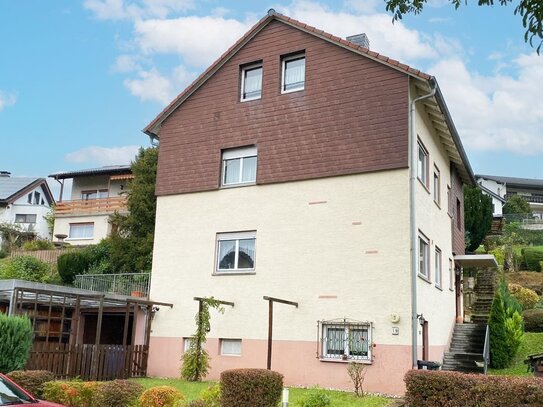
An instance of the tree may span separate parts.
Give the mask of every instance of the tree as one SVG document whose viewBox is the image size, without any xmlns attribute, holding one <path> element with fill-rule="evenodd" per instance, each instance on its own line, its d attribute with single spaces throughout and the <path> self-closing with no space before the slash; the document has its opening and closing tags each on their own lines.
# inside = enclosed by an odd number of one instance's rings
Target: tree
<svg viewBox="0 0 543 407">
<path fill-rule="evenodd" d="M 543 0 L 519 0 L 514 11 L 514 15 L 519 14 L 522 18 L 522 23 L 526 31 L 524 35 L 524 40 L 534 47 L 533 40 L 539 41 L 537 48 L 538 55 L 543 45 Z M 428 0 L 385 0 L 386 6 L 386 10 L 393 13 L 393 20 L 400 20 L 405 14 L 412 13 L 417 14 L 421 12 Z M 512 0 L 479 0 L 478 5 L 492 6 L 496 3 L 505 6 L 514 1 Z M 463 0 L 448 0 L 457 10 L 462 4 Z M 468 0 L 464 0 L 466 4 Z"/>
<path fill-rule="evenodd" d="M 110 218 L 114 232 L 110 239 L 110 260 L 115 271 L 120 273 L 147 272 L 151 270 L 154 235 L 156 204 L 155 188 L 158 157 L 158 148 L 141 148 L 131 167 L 134 177 L 129 186 L 127 207 L 130 213 L 125 216 L 117 213 Z"/>
<path fill-rule="evenodd" d="M 492 213 L 492 202 L 491 197 L 486 195 L 477 187 L 464 186 L 464 218 L 466 238 L 466 247 L 468 251 L 475 251 L 483 241 L 488 233 L 491 229 L 493 216 Z"/>
<path fill-rule="evenodd" d="M 511 357 L 508 350 L 506 321 L 505 312 L 503 301 L 500 291 L 498 290 L 495 295 L 492 304 L 488 323 L 490 338 L 490 363 L 493 368 L 502 369 L 508 366 Z"/>
<path fill-rule="evenodd" d="M 532 214 L 532 210 L 529 204 L 522 196 L 518 195 L 513 195 L 508 199 L 506 203 L 503 207 L 503 214 L 511 214 L 530 215 Z"/>
</svg>

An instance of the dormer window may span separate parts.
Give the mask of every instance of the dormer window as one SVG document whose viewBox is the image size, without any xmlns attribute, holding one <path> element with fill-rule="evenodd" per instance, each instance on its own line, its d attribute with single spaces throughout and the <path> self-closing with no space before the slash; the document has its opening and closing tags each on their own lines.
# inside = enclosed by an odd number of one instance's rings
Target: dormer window
<svg viewBox="0 0 543 407">
<path fill-rule="evenodd" d="M 281 92 L 286 93 L 303 90 L 305 86 L 305 54 L 296 54 L 287 57 L 283 57 L 282 62 L 282 79 Z"/>
<path fill-rule="evenodd" d="M 241 83 L 241 101 L 247 101 L 251 100 L 260 99 L 262 94 L 262 77 L 263 69 L 261 63 L 257 63 L 242 68 Z"/>
<path fill-rule="evenodd" d="M 221 182 L 222 186 L 231 186 L 247 184 L 254 184 L 256 181 L 257 159 L 257 150 L 255 146 L 251 146 L 249 147 L 237 148 L 233 149 L 223 150 L 222 155 L 222 171 Z"/>
</svg>

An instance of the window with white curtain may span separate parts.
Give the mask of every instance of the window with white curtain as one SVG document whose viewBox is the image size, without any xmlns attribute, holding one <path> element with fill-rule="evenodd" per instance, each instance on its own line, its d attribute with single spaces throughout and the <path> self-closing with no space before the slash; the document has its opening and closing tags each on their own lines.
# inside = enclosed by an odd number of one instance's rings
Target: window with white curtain
<svg viewBox="0 0 543 407">
<path fill-rule="evenodd" d="M 441 288 L 442 288 L 442 254 L 441 250 L 437 247 L 435 249 L 435 283 L 436 287 Z"/>
<path fill-rule="evenodd" d="M 70 223 L 69 228 L 69 239 L 92 239 L 94 231 L 94 223 Z"/>
<path fill-rule="evenodd" d="M 241 339 L 220 339 L 220 341 L 221 355 L 234 356 L 239 356 L 241 355 L 241 351 L 242 341 Z"/>
<path fill-rule="evenodd" d="M 16 214 L 15 217 L 15 223 L 36 223 L 37 217 L 37 215 L 35 214 Z"/>
<path fill-rule="evenodd" d="M 305 54 L 298 54 L 282 58 L 282 83 L 281 92 L 285 93 L 303 90 L 305 86 Z"/>
<path fill-rule="evenodd" d="M 222 151 L 222 173 L 221 182 L 222 186 L 231 186 L 243 184 L 251 184 L 256 182 L 257 160 L 257 150 L 255 146 L 241 148 L 225 150 Z"/>
<path fill-rule="evenodd" d="M 241 101 L 247 101 L 251 100 L 260 99 L 262 94 L 262 77 L 263 71 L 262 64 L 254 64 L 242 68 L 241 85 Z"/>
<path fill-rule="evenodd" d="M 419 275 L 420 275 L 426 279 L 430 280 L 430 262 L 429 255 L 430 257 L 429 248 L 429 240 L 425 237 L 419 234 L 419 267 L 418 271 Z"/>
<path fill-rule="evenodd" d="M 229 233 L 223 233 L 217 234 L 217 266 L 216 270 L 218 273 L 229 272 L 241 272 L 254 271 L 255 265 L 256 231 L 249 232 Z"/>
</svg>

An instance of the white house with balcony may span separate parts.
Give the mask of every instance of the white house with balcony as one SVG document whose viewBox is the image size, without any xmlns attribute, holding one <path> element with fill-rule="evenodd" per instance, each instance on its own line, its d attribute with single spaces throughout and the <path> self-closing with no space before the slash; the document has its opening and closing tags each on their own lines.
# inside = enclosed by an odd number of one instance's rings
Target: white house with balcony
<svg viewBox="0 0 543 407">
<path fill-rule="evenodd" d="M 58 239 L 74 245 L 86 245 L 99 243 L 103 239 L 110 235 L 112 227 L 109 221 L 111 215 L 116 212 L 127 213 L 127 198 L 126 194 L 129 182 L 133 177 L 130 165 L 120 165 L 118 166 L 108 166 L 97 168 L 55 173 L 48 176 L 59 182 L 61 187 L 60 196 L 55 209 L 55 219 L 53 235 Z M 65 180 L 72 179 L 71 191 L 68 200 L 63 200 Z"/>
<path fill-rule="evenodd" d="M 47 239 L 51 237 L 45 217 L 51 210 L 51 208 L 55 201 L 45 179 L 44 178 L 24 177 L 12 177 L 10 173 L 6 171 L 0 171 L 0 223 L 7 223 L 16 225 L 22 230 L 34 235 L 40 238 Z"/>
</svg>

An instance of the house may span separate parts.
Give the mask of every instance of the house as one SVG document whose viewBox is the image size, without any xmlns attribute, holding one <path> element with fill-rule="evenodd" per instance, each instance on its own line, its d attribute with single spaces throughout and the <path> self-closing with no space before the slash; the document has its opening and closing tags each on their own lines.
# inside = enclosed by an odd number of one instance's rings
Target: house
<svg viewBox="0 0 543 407">
<path fill-rule="evenodd" d="M 491 196 L 494 204 L 494 215 L 499 216 L 503 214 L 502 210 L 503 206 L 510 197 L 514 195 L 520 195 L 528 202 L 533 212 L 533 216 L 539 220 L 543 220 L 543 180 L 537 179 L 522 178 L 486 175 L 476 175 L 477 182 L 484 193 Z"/>
<path fill-rule="evenodd" d="M 45 179 L 44 178 L 22 177 L 12 177 L 10 173 L 6 171 L 0 171 L 0 223 L 7 223 L 17 225 L 23 230 L 43 239 L 49 239 L 51 238 L 47 222 L 45 217 L 50 211 L 55 202 Z"/>
<path fill-rule="evenodd" d="M 128 183 L 133 176 L 129 165 L 117 165 L 97 168 L 55 173 L 48 176 L 59 182 L 61 186 L 60 196 L 55 209 L 55 219 L 53 235 L 58 239 L 68 242 L 72 245 L 86 245 L 98 243 L 111 234 L 112 226 L 109 221 L 111 215 L 116 212 L 127 213 L 127 200 L 126 193 Z M 64 185 L 67 178 L 72 180 L 70 200 L 63 200 Z"/>
<path fill-rule="evenodd" d="M 160 143 L 157 182 L 157 214 L 150 294 L 175 305 L 155 317 L 150 343 L 149 375 L 177 377 L 181 358 L 195 330 L 194 318 L 201 298 L 213 297 L 225 302 L 224 314 L 213 312 L 206 347 L 211 357 L 210 379 L 218 379 L 222 370 L 240 367 L 271 368 L 284 374 L 286 384 L 352 389 L 346 363 L 352 361 L 367 365 L 365 391 L 403 394 L 405 372 L 417 365 L 417 360 L 442 361 L 457 320 L 462 321 L 461 269 L 464 251 L 463 184 L 475 185 L 474 176 L 436 79 L 348 40 L 341 39 L 272 11 L 265 16 L 160 113 L 143 131 Z"/>
</svg>

